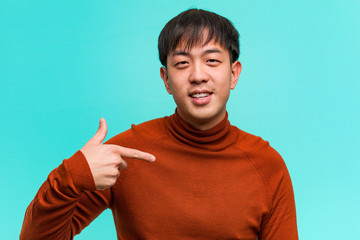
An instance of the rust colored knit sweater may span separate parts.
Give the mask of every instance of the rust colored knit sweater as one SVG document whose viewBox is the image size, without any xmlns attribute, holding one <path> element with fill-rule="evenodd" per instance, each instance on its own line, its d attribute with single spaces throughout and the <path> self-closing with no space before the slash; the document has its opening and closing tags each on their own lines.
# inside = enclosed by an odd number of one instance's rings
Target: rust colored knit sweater
<svg viewBox="0 0 360 240">
<path fill-rule="evenodd" d="M 20 239 L 70 239 L 84 228 L 106 208 L 111 208 L 114 216 L 118 239 L 132 240 L 137 239 L 164 239 L 169 240 L 199 239 L 298 240 L 294 199 L 292 185 L 286 166 L 280 155 L 265 141 L 260 138 L 244 132 L 231 125 L 226 117 L 223 121 L 213 128 L 205 131 L 196 130 L 183 121 L 176 112 L 173 116 L 153 120 L 139 125 L 133 125 L 131 129 L 116 136 L 107 142 L 152 153 L 158 159 L 153 163 L 137 160 L 128 159 L 128 168 L 122 171 L 117 183 L 111 188 L 103 191 L 95 191 L 95 185 L 87 162 L 80 150 L 52 171 L 27 209 L 21 233 Z"/>
</svg>

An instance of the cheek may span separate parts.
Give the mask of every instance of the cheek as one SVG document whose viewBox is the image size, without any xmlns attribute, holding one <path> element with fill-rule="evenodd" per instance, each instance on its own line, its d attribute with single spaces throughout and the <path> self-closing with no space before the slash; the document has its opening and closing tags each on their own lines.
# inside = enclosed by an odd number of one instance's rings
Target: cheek
<svg viewBox="0 0 360 240">
<path fill-rule="evenodd" d="M 225 79 L 223 75 L 221 79 L 219 79 L 219 84 L 218 82 L 217 88 L 219 93 L 223 98 L 227 98 L 230 93 L 231 87 L 231 81 L 230 76 L 226 76 L 226 78 Z"/>
<path fill-rule="evenodd" d="M 169 86 L 173 94 L 176 92 L 183 92 L 185 90 L 186 86 L 186 78 L 185 74 L 178 72 L 172 74 L 173 76 L 177 76 L 175 78 L 171 77 L 169 77 Z"/>
<path fill-rule="evenodd" d="M 185 89 L 183 84 L 181 84 L 173 83 L 171 88 L 172 94 L 174 97 L 178 98 L 182 97 L 186 93 L 186 89 Z"/>
<path fill-rule="evenodd" d="M 221 88 L 230 88 L 231 84 L 231 74 L 226 73 L 220 74 L 222 73 L 218 73 L 216 74 L 217 84 L 219 86 L 221 86 Z"/>
<path fill-rule="evenodd" d="M 171 94 L 175 101 L 176 101 L 176 98 L 177 100 L 180 94 L 181 96 L 180 92 L 181 92 L 178 86 L 178 83 L 173 81 L 172 79 L 169 79 L 168 84 L 168 88 L 167 90 L 169 94 Z"/>
</svg>

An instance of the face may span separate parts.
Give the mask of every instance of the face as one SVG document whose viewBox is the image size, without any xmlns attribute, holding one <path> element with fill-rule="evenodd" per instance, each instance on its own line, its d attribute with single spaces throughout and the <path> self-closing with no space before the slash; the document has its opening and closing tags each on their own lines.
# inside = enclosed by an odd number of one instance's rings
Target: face
<svg viewBox="0 0 360 240">
<path fill-rule="evenodd" d="M 167 68 L 161 67 L 160 74 L 163 80 L 168 93 L 172 94 L 177 106 L 177 110 L 180 116 L 186 121 L 195 127 L 201 130 L 209 129 L 222 121 L 226 114 L 226 103 L 230 94 L 230 90 L 235 88 L 241 69 L 241 65 L 238 60 L 231 64 L 229 52 L 218 43 L 214 41 L 210 41 L 206 46 L 196 46 L 189 50 L 185 50 L 183 45 L 181 44 L 172 52 L 167 56 Z"/>
</svg>

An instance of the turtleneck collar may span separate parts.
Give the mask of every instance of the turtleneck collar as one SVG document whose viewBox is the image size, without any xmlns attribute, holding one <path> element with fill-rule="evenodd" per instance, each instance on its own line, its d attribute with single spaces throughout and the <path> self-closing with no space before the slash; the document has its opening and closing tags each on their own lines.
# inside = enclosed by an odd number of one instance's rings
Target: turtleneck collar
<svg viewBox="0 0 360 240">
<path fill-rule="evenodd" d="M 212 128 L 205 130 L 200 130 L 194 127 L 181 118 L 176 110 L 175 113 L 168 118 L 168 127 L 171 133 L 175 138 L 184 143 L 194 147 L 199 148 L 205 149 L 213 151 L 219 151 L 224 149 L 231 145 L 235 142 L 237 137 L 237 133 L 230 124 L 228 118 L 228 114 L 226 111 L 226 115 L 222 121 Z"/>
</svg>

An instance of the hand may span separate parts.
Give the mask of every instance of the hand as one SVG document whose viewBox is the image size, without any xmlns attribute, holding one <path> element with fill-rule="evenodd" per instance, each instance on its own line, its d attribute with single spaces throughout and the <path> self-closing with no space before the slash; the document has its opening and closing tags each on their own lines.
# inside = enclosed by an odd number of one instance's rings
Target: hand
<svg viewBox="0 0 360 240">
<path fill-rule="evenodd" d="M 120 175 L 120 170 L 127 168 L 127 162 L 121 157 L 133 158 L 147 161 L 151 162 L 155 161 L 155 157 L 153 155 L 138 150 L 122 147 L 117 145 L 103 144 L 105 138 L 107 133 L 107 125 L 105 119 L 101 118 L 99 123 L 99 127 L 96 133 L 85 145 L 81 150 L 87 160 L 91 170 L 95 183 L 97 189 L 102 190 L 111 187 L 115 184 L 117 179 Z"/>
</svg>

